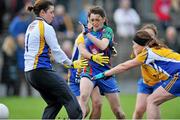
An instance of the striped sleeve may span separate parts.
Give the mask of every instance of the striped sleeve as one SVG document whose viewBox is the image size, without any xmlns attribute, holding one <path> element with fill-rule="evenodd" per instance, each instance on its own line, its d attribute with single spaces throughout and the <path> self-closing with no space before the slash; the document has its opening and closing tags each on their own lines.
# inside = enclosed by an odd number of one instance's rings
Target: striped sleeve
<svg viewBox="0 0 180 120">
<path fill-rule="evenodd" d="M 45 30 L 45 39 L 47 43 L 51 50 L 56 62 L 59 63 L 63 63 L 61 64 L 67 63 L 65 64 L 71 65 L 72 63 L 71 61 L 60 47 L 57 40 L 55 31 L 54 30 L 52 26 L 46 24 L 45 27 L 46 27 Z"/>
</svg>

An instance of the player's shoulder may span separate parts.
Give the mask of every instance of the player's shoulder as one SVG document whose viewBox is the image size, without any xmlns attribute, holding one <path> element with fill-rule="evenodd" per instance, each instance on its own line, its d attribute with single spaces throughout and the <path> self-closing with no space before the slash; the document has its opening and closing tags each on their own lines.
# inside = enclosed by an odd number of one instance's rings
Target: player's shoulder
<svg viewBox="0 0 180 120">
<path fill-rule="evenodd" d="M 78 46 L 80 43 L 84 43 L 84 37 L 82 33 L 80 33 L 76 39 L 75 42 Z"/>
<path fill-rule="evenodd" d="M 113 33 L 113 31 L 111 27 L 107 26 L 104 25 L 103 30 L 103 32 L 108 32 Z"/>
</svg>

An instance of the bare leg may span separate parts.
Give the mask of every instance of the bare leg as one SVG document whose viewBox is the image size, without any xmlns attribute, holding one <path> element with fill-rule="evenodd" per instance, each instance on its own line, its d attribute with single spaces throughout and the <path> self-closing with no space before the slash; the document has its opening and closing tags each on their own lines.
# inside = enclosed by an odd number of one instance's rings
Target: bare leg
<svg viewBox="0 0 180 120">
<path fill-rule="evenodd" d="M 88 103 L 86 106 L 86 112 L 85 119 L 87 117 L 90 111 L 90 108 Z M 80 96 L 76 96 L 77 99 L 80 105 Z"/>
<path fill-rule="evenodd" d="M 83 77 L 82 79 L 81 77 L 80 84 L 80 94 L 81 92 L 80 97 L 80 101 L 79 101 L 83 114 L 83 118 L 85 118 L 86 114 L 86 107 L 88 103 L 88 101 L 90 97 L 91 93 L 93 89 L 93 85 L 92 81 L 85 77 Z"/>
<path fill-rule="evenodd" d="M 162 87 L 161 86 L 158 88 L 148 97 L 147 102 L 147 119 L 160 119 L 160 114 L 159 105 L 171 99 L 175 98 L 175 96 L 168 92 Z"/>
<path fill-rule="evenodd" d="M 135 110 L 133 114 L 133 119 L 142 119 L 143 115 L 146 110 L 147 100 L 147 96 L 148 98 L 149 94 L 139 93 L 137 94 L 136 105 Z"/>
<path fill-rule="evenodd" d="M 106 96 L 110 104 L 112 110 L 117 119 L 125 119 L 125 115 L 120 106 L 118 93 L 110 93 L 106 94 Z"/>
<path fill-rule="evenodd" d="M 97 87 L 95 87 L 92 92 L 91 96 L 92 102 L 92 111 L 90 117 L 90 119 L 100 119 L 101 118 L 101 114 L 102 102 L 102 96 L 100 94 L 99 88 Z"/>
</svg>

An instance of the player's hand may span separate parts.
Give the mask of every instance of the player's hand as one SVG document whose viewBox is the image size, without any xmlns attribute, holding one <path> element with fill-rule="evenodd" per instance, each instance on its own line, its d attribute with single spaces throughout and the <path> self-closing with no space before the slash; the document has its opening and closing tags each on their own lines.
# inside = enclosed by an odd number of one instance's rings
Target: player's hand
<svg viewBox="0 0 180 120">
<path fill-rule="evenodd" d="M 83 35 L 87 35 L 85 34 L 89 33 L 89 31 L 88 26 L 83 24 L 79 21 L 79 22 L 82 26 L 83 30 L 82 31 Z"/>
<path fill-rule="evenodd" d="M 79 68 L 83 68 L 88 65 L 88 60 L 86 59 L 79 59 L 81 60 L 77 60 L 73 62 L 73 68 L 78 69 Z"/>
<path fill-rule="evenodd" d="M 112 54 L 112 56 L 115 56 L 113 57 L 117 56 L 117 51 L 115 47 L 113 45 L 111 48 Z"/>
<path fill-rule="evenodd" d="M 97 53 L 99 54 L 92 55 L 91 58 L 93 61 L 101 65 L 101 66 L 105 66 L 103 65 L 109 63 L 109 57 L 107 56 L 103 56 L 104 53 Z"/>
<path fill-rule="evenodd" d="M 133 51 L 130 55 L 131 60 L 132 59 L 135 58 L 135 55 Z"/>
<path fill-rule="evenodd" d="M 104 78 L 105 77 L 105 73 L 104 75 L 105 72 L 102 73 L 100 73 L 94 76 L 93 76 L 91 80 L 95 80 Z"/>
</svg>

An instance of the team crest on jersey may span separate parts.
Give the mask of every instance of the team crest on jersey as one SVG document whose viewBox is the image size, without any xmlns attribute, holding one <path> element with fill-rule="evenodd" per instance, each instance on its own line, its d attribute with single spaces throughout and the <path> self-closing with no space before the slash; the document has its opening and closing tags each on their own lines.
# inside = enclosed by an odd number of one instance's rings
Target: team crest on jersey
<svg viewBox="0 0 180 120">
<path fill-rule="evenodd" d="M 93 54 L 97 54 L 99 52 L 94 48 L 91 49 L 91 50 Z"/>
</svg>

